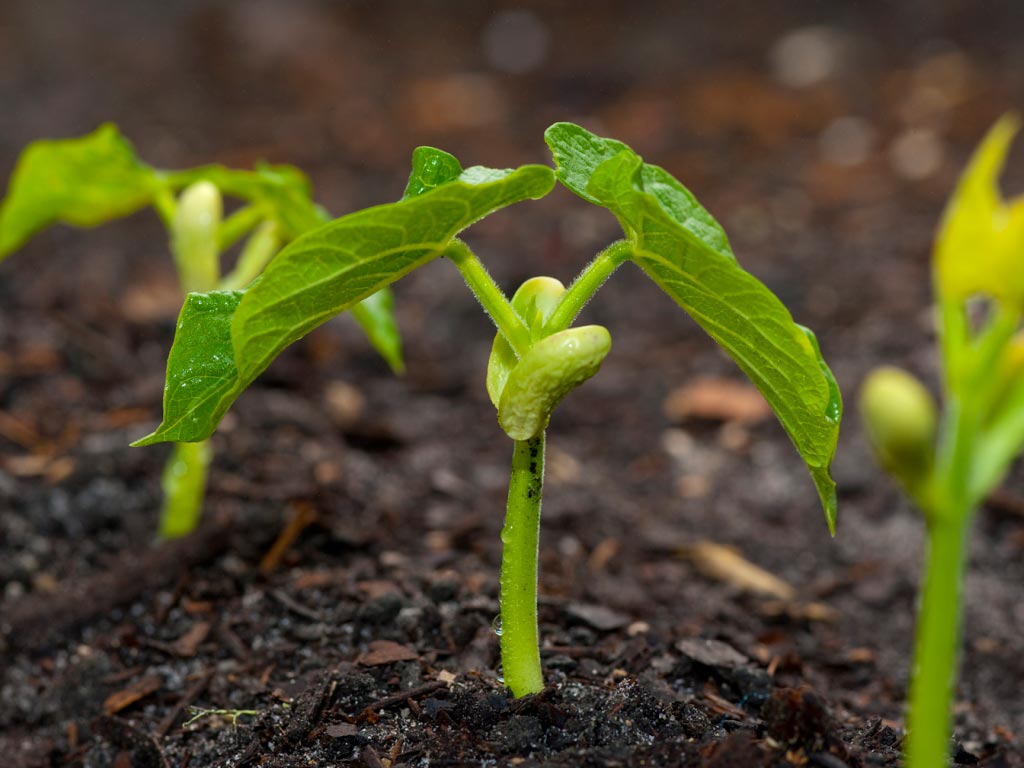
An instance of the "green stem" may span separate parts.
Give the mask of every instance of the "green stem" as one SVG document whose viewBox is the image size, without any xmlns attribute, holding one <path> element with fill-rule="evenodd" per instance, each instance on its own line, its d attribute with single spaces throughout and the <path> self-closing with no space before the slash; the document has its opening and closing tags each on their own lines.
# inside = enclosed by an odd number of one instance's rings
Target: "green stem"
<svg viewBox="0 0 1024 768">
<path fill-rule="evenodd" d="M 212 451 L 208 441 L 191 443 L 175 443 L 171 457 L 165 467 L 162 479 L 162 487 L 164 494 L 159 536 L 164 539 L 177 538 L 188 534 L 197 526 L 200 515 L 206 487 L 208 467 L 212 457 Z"/>
<path fill-rule="evenodd" d="M 523 441 L 515 441 L 505 523 L 502 532 L 503 549 L 500 586 L 501 654 L 505 683 L 516 698 L 543 690 L 543 678 L 540 661 L 537 619 L 538 542 L 544 466 L 545 437 L 543 433 L 537 437 Z"/>
<path fill-rule="evenodd" d="M 911 686 L 908 725 L 905 748 L 907 768 L 939 768 L 948 764 L 951 727 L 951 707 L 955 692 L 960 642 L 960 617 L 961 595 L 971 514 L 961 509 L 955 513 L 933 518 L 929 524 L 929 539 L 916 632 L 915 663 Z"/>
<path fill-rule="evenodd" d="M 220 281 L 218 290 L 242 290 L 260 275 L 264 268 L 276 254 L 281 244 L 276 223 L 272 221 L 265 221 L 255 230 L 246 243 L 233 270 Z"/>
<path fill-rule="evenodd" d="M 233 213 L 220 224 L 217 234 L 217 244 L 220 251 L 224 251 L 230 248 L 261 222 L 264 218 L 264 211 L 257 205 L 248 205 Z"/>
<path fill-rule="evenodd" d="M 445 250 L 443 255 L 449 258 L 459 270 L 468 286 L 497 327 L 516 352 L 520 358 L 531 346 L 531 335 L 529 330 L 476 256 L 466 244 L 459 240 L 453 240 Z"/>
<path fill-rule="evenodd" d="M 595 257 L 572 283 L 563 295 L 559 303 L 545 325 L 543 337 L 568 328 L 600 287 L 622 263 L 630 258 L 632 251 L 632 244 L 621 239 L 610 245 Z"/>
<path fill-rule="evenodd" d="M 948 764 L 948 747 L 952 721 L 951 713 L 957 677 L 961 629 L 961 604 L 966 555 L 973 510 L 967 494 L 978 418 L 974 410 L 947 384 L 946 427 L 939 447 L 933 490 L 929 497 L 930 505 L 924 508 L 928 529 L 928 549 L 922 580 L 916 632 L 914 667 L 912 675 L 905 751 L 907 768 L 939 768 Z"/>
</svg>

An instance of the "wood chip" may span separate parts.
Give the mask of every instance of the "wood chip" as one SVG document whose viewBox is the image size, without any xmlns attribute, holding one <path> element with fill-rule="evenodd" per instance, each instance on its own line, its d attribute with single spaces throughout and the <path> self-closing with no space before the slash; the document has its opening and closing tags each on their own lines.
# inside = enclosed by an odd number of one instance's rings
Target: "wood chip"
<svg viewBox="0 0 1024 768">
<path fill-rule="evenodd" d="M 396 594 L 401 595 L 401 589 L 395 582 L 388 580 L 366 580 L 360 581 L 355 584 L 357 590 L 371 600 L 390 594 Z"/>
<path fill-rule="evenodd" d="M 197 622 L 184 634 L 176 640 L 174 642 L 171 647 L 175 654 L 183 658 L 190 658 L 196 655 L 199 647 L 205 640 L 209 633 L 212 626 L 211 622 Z"/>
<path fill-rule="evenodd" d="M 418 654 L 407 646 L 391 641 L 379 640 L 370 643 L 369 650 L 358 657 L 357 662 L 364 666 L 378 666 L 403 661 L 414 660 L 419 658 Z"/>
<path fill-rule="evenodd" d="M 337 739 L 342 738 L 353 737 L 358 735 L 358 728 L 355 724 L 345 723 L 338 723 L 326 727 L 325 732 L 328 737 Z"/>
<path fill-rule="evenodd" d="M 361 419 L 366 409 L 366 399 L 360 390 L 350 384 L 340 381 L 333 381 L 326 387 L 323 400 L 325 404 L 329 415 L 335 424 L 343 429 L 351 427 Z"/>
<path fill-rule="evenodd" d="M 785 617 L 795 621 L 810 621 L 828 623 L 833 623 L 838 620 L 839 616 L 838 612 L 828 605 L 817 602 L 796 602 L 785 600 L 771 600 L 760 604 L 757 608 L 759 613 L 763 616 L 772 618 Z"/>
<path fill-rule="evenodd" d="M 702 541 L 694 545 L 684 548 L 682 552 L 683 556 L 693 561 L 697 567 L 705 576 L 731 585 L 744 591 L 770 596 L 786 601 L 793 600 L 797 592 L 791 585 L 769 572 L 747 560 L 734 549 L 708 541 Z"/>
<path fill-rule="evenodd" d="M 456 674 L 447 670 L 440 670 L 437 676 L 439 682 L 443 682 L 450 687 L 454 683 L 457 678 Z"/>
<path fill-rule="evenodd" d="M 663 404 L 663 411 L 666 417 L 673 421 L 682 421 L 689 418 L 698 418 L 716 421 L 752 424 L 762 421 L 772 414 L 770 407 L 755 387 L 732 379 L 715 377 L 700 377 L 682 387 L 675 389 L 667 396 Z"/>
<path fill-rule="evenodd" d="M 749 665 L 749 659 L 730 645 L 721 641 L 705 638 L 687 638 L 677 642 L 675 646 L 685 657 L 701 665 L 712 668 L 735 669 Z"/>
<path fill-rule="evenodd" d="M 109 716 L 119 712 L 160 689 L 164 683 L 160 675 L 147 675 L 126 688 L 111 694 L 105 701 L 103 707 L 105 714 Z"/>
<path fill-rule="evenodd" d="M 569 616 L 585 623 L 592 627 L 601 631 L 611 631 L 628 625 L 631 621 L 628 616 L 602 605 L 573 602 L 566 607 L 566 612 Z"/>
</svg>

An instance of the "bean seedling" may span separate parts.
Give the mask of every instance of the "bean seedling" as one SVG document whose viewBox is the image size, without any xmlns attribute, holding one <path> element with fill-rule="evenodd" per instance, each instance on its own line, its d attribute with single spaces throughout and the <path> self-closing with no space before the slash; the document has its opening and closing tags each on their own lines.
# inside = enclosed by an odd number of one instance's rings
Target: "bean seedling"
<svg viewBox="0 0 1024 768">
<path fill-rule="evenodd" d="M 944 407 L 941 418 L 928 390 L 909 373 L 889 367 L 875 370 L 862 385 L 860 407 L 866 431 L 882 466 L 895 478 L 924 514 L 929 544 L 920 599 L 905 748 L 908 768 L 933 768 L 947 764 L 952 700 L 956 685 L 961 626 L 961 596 L 969 532 L 976 509 L 1005 476 L 1013 460 L 1024 448 L 1024 336 L 1019 329 L 1024 307 L 1024 197 L 1006 203 L 999 194 L 997 177 L 1018 124 L 1013 118 L 1004 118 L 992 128 L 969 164 L 947 208 L 937 236 L 932 267 L 937 304 Z"/>
<path fill-rule="evenodd" d="M 21 155 L 0 208 L 0 261 L 18 249 L 33 235 L 54 222 L 89 228 L 153 205 L 166 227 L 182 293 L 247 287 L 284 244 L 331 219 L 311 198 L 309 184 L 302 172 L 292 166 L 260 164 L 252 172 L 211 165 L 180 171 L 160 171 L 139 161 L 132 148 L 113 125 L 107 124 L 86 136 L 75 139 L 33 142 Z M 211 454 L 207 441 L 176 443 L 162 477 L 164 499 L 159 530 L 162 537 L 178 537 L 193 531 L 200 517 Z M 391 312 L 391 297 L 387 291 L 370 296 L 352 310 L 376 348 L 395 370 L 402 368 L 400 342 Z M 248 236 L 232 271 L 221 277 L 221 254 Z M 225 219 L 222 194 L 237 198 L 244 204 Z"/>
<path fill-rule="evenodd" d="M 841 395 L 810 331 L 795 324 L 786 308 L 765 286 L 738 265 L 722 228 L 683 186 L 665 170 L 646 163 L 623 143 L 596 136 L 575 125 L 559 122 L 545 133 L 557 167 L 528 165 L 510 171 L 461 166 L 451 154 L 423 146 L 414 152 L 412 174 L 402 200 L 352 213 L 297 238 L 275 257 L 258 281 L 246 289 L 190 294 L 185 302 L 168 362 L 163 423 L 137 446 L 163 441 L 207 440 L 230 405 L 287 345 L 361 300 L 440 256 L 456 267 L 498 329 L 487 368 L 486 385 L 502 428 L 514 442 L 500 581 L 501 653 L 505 683 L 517 697 L 543 689 L 537 622 L 537 557 L 546 429 L 552 410 L 567 394 L 597 372 L 612 343 L 608 330 L 599 326 L 570 327 L 586 303 L 621 264 L 632 260 L 707 331 L 761 390 L 806 463 L 819 492 L 830 529 L 834 528 L 836 500 L 829 469 L 836 445 L 841 411 Z M 510 204 L 547 195 L 557 180 L 584 199 L 609 210 L 620 221 L 626 237 L 603 250 L 568 288 L 549 276 L 527 280 L 509 301 L 458 233 L 479 219 Z"/>
</svg>

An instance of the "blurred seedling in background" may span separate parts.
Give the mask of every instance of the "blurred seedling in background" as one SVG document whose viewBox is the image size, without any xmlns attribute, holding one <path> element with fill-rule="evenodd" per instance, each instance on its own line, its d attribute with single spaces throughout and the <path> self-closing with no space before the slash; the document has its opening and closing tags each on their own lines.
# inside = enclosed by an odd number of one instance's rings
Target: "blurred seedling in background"
<svg viewBox="0 0 1024 768">
<path fill-rule="evenodd" d="M 811 332 L 795 324 L 781 301 L 736 262 L 723 229 L 678 181 L 659 167 L 647 164 L 623 143 L 596 136 L 575 125 L 560 122 L 545 133 L 558 169 L 533 164 L 513 170 L 462 167 L 451 154 L 421 146 L 413 155 L 413 171 L 402 200 L 349 214 L 296 239 L 269 264 L 260 280 L 246 289 L 190 294 L 183 309 L 168 363 L 163 424 L 139 445 L 165 441 L 203 441 L 209 437 L 233 400 L 290 344 L 330 318 L 440 256 L 454 264 L 497 328 L 485 382 L 501 427 L 514 442 L 501 565 L 499 630 L 504 680 L 516 697 L 542 690 L 537 625 L 537 557 L 546 429 L 553 409 L 571 391 L 597 372 L 612 345 L 608 330 L 599 326 L 570 326 L 604 281 L 624 262 L 633 261 L 712 336 L 761 390 L 806 462 L 821 497 L 830 529 L 834 528 L 836 500 L 829 469 L 836 445 L 841 411 L 839 391 Z M 584 199 L 609 210 L 621 223 L 626 237 L 602 251 L 567 288 L 550 276 L 528 279 L 509 301 L 458 233 L 479 219 L 510 204 L 547 195 L 557 180 Z"/>
<path fill-rule="evenodd" d="M 905 749 L 908 768 L 937 768 L 948 763 L 951 705 L 956 686 L 961 627 L 961 596 L 970 530 L 976 508 L 997 487 L 1024 446 L 1024 337 L 1019 330 L 1024 306 L 1024 199 L 1003 201 L 997 178 L 1019 123 L 1007 116 L 992 128 L 972 159 L 948 205 L 936 239 L 933 264 L 942 370 L 943 411 L 940 415 L 928 390 L 908 372 L 892 368 L 877 369 L 864 383 L 859 401 L 865 428 L 881 465 L 893 476 L 922 511 L 927 526 L 928 548 L 920 600 Z"/>
<path fill-rule="evenodd" d="M 13 173 L 6 196 L 0 204 L 0 260 L 14 252 L 39 231 L 56 222 L 88 228 L 153 206 L 167 230 L 182 293 L 246 288 L 284 244 L 330 220 L 330 216 L 312 201 L 309 182 L 300 170 L 286 165 L 259 165 L 251 172 L 214 165 L 176 171 L 157 170 L 141 162 L 115 127 L 108 124 L 81 138 L 34 142 L 24 150 Z M 176 443 L 162 477 L 164 498 L 159 531 L 163 538 L 179 537 L 193 531 L 200 518 L 211 455 L 209 442 Z M 397 372 L 402 366 L 400 342 L 393 318 L 390 292 L 368 295 L 363 302 L 352 307 L 354 315 L 380 353 Z M 233 269 L 222 276 L 221 255 L 245 239 Z M 242 205 L 225 218 L 223 195 L 237 199 Z"/>
</svg>

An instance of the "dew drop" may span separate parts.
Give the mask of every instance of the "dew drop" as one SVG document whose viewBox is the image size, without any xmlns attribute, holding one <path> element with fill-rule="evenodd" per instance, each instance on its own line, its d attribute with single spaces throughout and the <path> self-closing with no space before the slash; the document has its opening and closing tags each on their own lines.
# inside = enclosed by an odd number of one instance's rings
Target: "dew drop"
<svg viewBox="0 0 1024 768">
<path fill-rule="evenodd" d="M 493 618 L 491 625 L 493 631 L 496 635 L 500 637 L 503 632 L 502 621 L 501 615 L 499 614 Z"/>
</svg>

